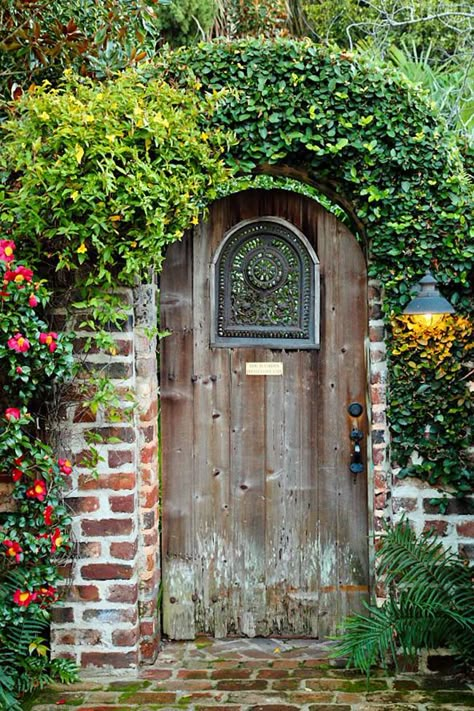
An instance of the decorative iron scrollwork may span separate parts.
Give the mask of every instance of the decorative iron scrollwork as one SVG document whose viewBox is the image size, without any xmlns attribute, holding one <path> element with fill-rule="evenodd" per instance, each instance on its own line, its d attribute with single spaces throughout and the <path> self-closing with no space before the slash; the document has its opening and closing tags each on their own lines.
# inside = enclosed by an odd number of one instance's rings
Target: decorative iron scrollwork
<svg viewBox="0 0 474 711">
<path fill-rule="evenodd" d="M 264 218 L 240 223 L 226 238 L 214 262 L 214 345 L 265 345 L 288 348 L 317 348 L 318 333 L 316 313 L 319 266 L 317 258 L 308 241 L 298 230 L 285 221 L 278 218 Z"/>
</svg>

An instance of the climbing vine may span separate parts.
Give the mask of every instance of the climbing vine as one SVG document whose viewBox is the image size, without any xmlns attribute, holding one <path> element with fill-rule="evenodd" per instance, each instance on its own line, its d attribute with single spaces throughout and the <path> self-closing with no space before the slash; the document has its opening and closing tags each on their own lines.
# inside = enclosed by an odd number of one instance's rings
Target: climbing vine
<svg viewBox="0 0 474 711">
<path fill-rule="evenodd" d="M 236 42 L 215 42 L 158 56 L 155 67 L 146 66 L 100 86 L 70 76 L 59 90 L 37 89 L 19 105 L 16 115 L 5 125 L 0 161 L 4 187 L 0 222 L 11 238 L 28 235 L 29 252 L 39 263 L 43 258 L 78 276 L 78 284 L 91 284 L 99 295 L 118 282 L 129 281 L 161 265 L 166 244 L 178 238 L 231 176 L 261 173 L 298 177 L 343 207 L 352 220 L 352 228 L 367 250 L 370 275 L 383 283 L 391 374 L 391 421 L 395 456 L 403 474 L 415 474 L 462 494 L 469 488 L 473 469 L 463 457 L 473 410 L 465 386 L 468 328 L 461 325 L 472 310 L 473 241 L 472 236 L 472 192 L 453 138 L 422 90 L 413 86 L 395 70 L 348 52 L 331 52 L 305 41 L 255 39 Z M 450 321 L 457 344 L 443 360 L 444 375 L 426 353 L 428 347 L 436 351 L 434 334 L 425 343 L 392 321 L 410 299 L 410 288 L 429 267 L 461 317 Z M 424 428 L 437 416 L 444 428 L 434 429 L 428 452 Z M 412 463 L 413 451 L 425 457 L 423 467 Z M 405 347 L 414 338 L 410 363 L 405 362 Z M 436 396 L 440 381 L 445 384 L 445 399 Z M 426 387 L 417 395 L 413 390 L 415 382 Z M 453 462 L 463 461 L 461 475 Z"/>
<path fill-rule="evenodd" d="M 48 653 L 48 628 L 51 606 L 60 598 L 60 586 L 63 581 L 58 565 L 71 553 L 70 514 L 63 500 L 73 468 L 67 458 L 58 458 L 50 445 L 43 441 L 41 424 L 44 414 L 41 404 L 51 393 L 53 386 L 71 376 L 73 366 L 71 338 L 50 329 L 41 312 L 48 302 L 50 294 L 28 265 L 16 260 L 16 244 L 11 240 L 0 239 L 0 313 L 1 317 L 0 332 L 0 474 L 10 488 L 15 510 L 0 517 L 0 708 L 22 709 L 14 697 L 56 680 L 66 680 L 75 678 L 75 666 L 68 660 L 50 660 Z"/>
</svg>

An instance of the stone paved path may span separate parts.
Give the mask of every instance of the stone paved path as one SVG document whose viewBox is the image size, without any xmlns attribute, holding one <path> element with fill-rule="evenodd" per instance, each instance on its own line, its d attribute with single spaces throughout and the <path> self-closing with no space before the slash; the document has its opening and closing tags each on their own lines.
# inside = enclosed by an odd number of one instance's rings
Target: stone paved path
<svg viewBox="0 0 474 711">
<path fill-rule="evenodd" d="M 204 638 L 191 643 L 165 643 L 156 663 L 134 674 L 119 672 L 94 677 L 84 676 L 83 681 L 72 686 L 56 686 L 42 693 L 33 707 L 33 711 L 50 711 L 61 709 L 68 711 L 147 711 L 179 709 L 194 711 L 359 711 L 435 711 L 439 709 L 457 711 L 474 707 L 474 681 L 452 677 L 441 677 L 436 674 L 425 675 L 405 674 L 387 678 L 382 672 L 375 672 L 368 688 L 364 677 L 353 671 L 339 668 L 328 662 L 328 644 L 305 640 L 281 640 L 269 639 L 247 640 L 211 640 Z"/>
</svg>

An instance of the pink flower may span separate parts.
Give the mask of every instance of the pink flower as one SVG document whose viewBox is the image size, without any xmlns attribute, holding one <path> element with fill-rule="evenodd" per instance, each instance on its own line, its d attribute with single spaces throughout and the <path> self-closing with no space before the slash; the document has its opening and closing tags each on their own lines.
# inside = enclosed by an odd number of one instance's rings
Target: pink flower
<svg viewBox="0 0 474 711">
<path fill-rule="evenodd" d="M 7 341 L 8 347 L 12 350 L 23 353 L 29 350 L 30 344 L 27 338 L 21 334 L 17 333 Z"/>
<path fill-rule="evenodd" d="M 58 338 L 58 334 L 55 332 L 49 332 L 47 333 L 40 333 L 39 340 L 40 344 L 47 345 L 50 352 L 52 353 L 56 350 L 57 346 L 56 339 Z"/>
<path fill-rule="evenodd" d="M 10 240 L 0 240 L 0 261 L 6 262 L 7 264 L 13 261 L 14 257 L 15 243 Z"/>
<path fill-rule="evenodd" d="M 16 372 L 17 374 L 21 374 L 23 373 L 23 369 L 19 366 L 16 367 Z"/>
<path fill-rule="evenodd" d="M 18 408 L 12 407 L 6 409 L 4 415 L 7 420 L 16 420 L 20 419 L 21 415 L 21 411 Z"/>
<path fill-rule="evenodd" d="M 24 281 L 28 283 L 32 281 L 33 274 L 32 270 L 23 266 L 18 266 L 15 270 L 11 270 L 6 272 L 4 278 L 4 282 L 14 282 L 21 285 Z"/>
<path fill-rule="evenodd" d="M 38 304 L 38 300 L 35 294 L 30 294 L 28 302 L 30 307 L 36 307 Z"/>
<path fill-rule="evenodd" d="M 59 459 L 58 462 L 59 467 L 61 472 L 66 475 L 70 475 L 72 473 L 73 469 L 71 463 L 68 459 Z"/>
</svg>

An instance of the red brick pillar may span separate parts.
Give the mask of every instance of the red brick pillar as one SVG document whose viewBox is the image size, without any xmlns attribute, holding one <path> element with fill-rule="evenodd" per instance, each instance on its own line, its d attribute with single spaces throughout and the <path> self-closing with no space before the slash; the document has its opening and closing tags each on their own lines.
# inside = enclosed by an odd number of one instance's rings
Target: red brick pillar
<svg viewBox="0 0 474 711">
<path fill-rule="evenodd" d="M 85 359 L 86 367 L 108 377 L 120 399 L 119 407 L 102 407 L 94 414 L 79 401 L 68 407 L 68 422 L 62 437 L 75 463 L 71 494 L 68 500 L 74 514 L 73 529 L 77 544 L 77 557 L 73 566 L 72 581 L 66 600 L 55 609 L 52 633 L 52 650 L 54 655 L 72 657 L 81 667 L 135 668 L 142 660 L 153 660 L 158 644 L 157 605 L 159 570 L 157 523 L 158 477 L 156 342 L 148 330 L 156 326 L 155 288 L 150 285 L 123 292 L 128 310 L 128 319 L 121 332 L 112 332 L 116 351 L 113 355 L 91 348 Z M 97 479 L 91 476 L 87 460 L 87 436 L 91 431 L 103 440 L 95 445 L 100 455 Z M 77 342 L 79 352 L 91 334 L 79 331 Z"/>
</svg>

